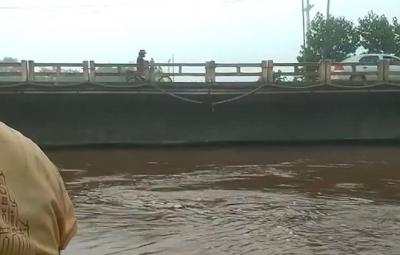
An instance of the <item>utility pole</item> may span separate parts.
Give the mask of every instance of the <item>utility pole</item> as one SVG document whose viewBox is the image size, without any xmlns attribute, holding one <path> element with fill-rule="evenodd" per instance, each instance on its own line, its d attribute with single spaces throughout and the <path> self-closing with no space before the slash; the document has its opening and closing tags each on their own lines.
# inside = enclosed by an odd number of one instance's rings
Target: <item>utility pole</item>
<svg viewBox="0 0 400 255">
<path fill-rule="evenodd" d="M 328 34 L 327 35 L 328 31 L 328 25 L 330 17 L 330 0 L 327 0 L 327 4 L 326 21 L 326 32 L 325 36 L 324 51 L 324 57 L 325 59 L 328 58 L 328 48 L 327 44 L 328 42 L 327 43 L 328 38 L 327 40 Z"/>
<path fill-rule="evenodd" d="M 311 29 L 310 22 L 310 13 L 311 9 L 315 6 L 309 3 L 311 2 L 308 0 L 306 0 L 306 6 L 303 5 L 303 13 L 305 13 L 306 19 L 306 35 L 310 30 Z"/>
<path fill-rule="evenodd" d="M 305 49 L 306 45 L 306 39 L 305 24 L 304 6 L 304 0 L 302 0 L 302 21 L 303 37 L 303 46 Z"/>
<path fill-rule="evenodd" d="M 327 0 L 327 10 L 326 19 L 329 20 L 330 16 L 330 0 Z"/>
</svg>

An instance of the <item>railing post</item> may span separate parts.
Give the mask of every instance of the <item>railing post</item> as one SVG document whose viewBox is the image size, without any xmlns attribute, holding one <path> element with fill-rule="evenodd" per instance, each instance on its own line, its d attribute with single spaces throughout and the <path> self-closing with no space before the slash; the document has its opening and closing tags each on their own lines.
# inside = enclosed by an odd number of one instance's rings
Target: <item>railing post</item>
<svg viewBox="0 0 400 255">
<path fill-rule="evenodd" d="M 86 83 L 87 82 L 90 80 L 89 73 L 89 63 L 88 61 L 84 61 L 82 63 L 83 75 L 83 79 Z"/>
<path fill-rule="evenodd" d="M 384 77 L 384 60 L 378 60 L 377 65 L 377 73 L 378 79 L 379 81 L 383 81 L 385 80 Z"/>
<path fill-rule="evenodd" d="M 22 60 L 21 63 L 21 80 L 25 82 L 28 80 L 28 64 L 27 60 Z"/>
<path fill-rule="evenodd" d="M 206 69 L 205 82 L 208 83 L 215 83 L 216 81 L 216 73 L 215 68 L 216 70 L 215 61 L 208 61 L 210 62 L 206 62 Z"/>
<path fill-rule="evenodd" d="M 273 65 L 274 66 L 273 60 L 268 60 L 267 63 L 267 82 L 269 83 L 273 83 L 274 81 Z"/>
<path fill-rule="evenodd" d="M 95 83 L 96 81 L 96 76 L 95 61 L 91 60 L 90 62 L 89 69 L 90 70 L 89 73 L 89 82 L 91 83 Z"/>
<path fill-rule="evenodd" d="M 61 66 L 59 65 L 56 66 L 56 71 L 55 84 L 58 84 L 61 73 Z"/>
<path fill-rule="evenodd" d="M 321 82 L 325 82 L 326 80 L 326 64 L 325 60 L 321 60 L 319 63 L 319 68 L 318 72 L 319 74 L 319 78 Z"/>
<path fill-rule="evenodd" d="M 150 62 L 149 74 L 149 78 L 150 82 L 155 82 L 156 78 L 155 80 L 155 72 L 154 61 L 152 58 Z"/>
<path fill-rule="evenodd" d="M 205 83 L 209 83 L 210 81 L 209 66 L 209 62 L 207 62 L 209 61 L 205 62 Z"/>
<path fill-rule="evenodd" d="M 389 74 L 390 76 L 390 65 L 389 60 L 384 60 L 384 74 L 383 76 L 385 81 L 389 81 L 390 79 Z"/>
<path fill-rule="evenodd" d="M 330 84 L 331 82 L 331 73 L 332 63 L 333 61 L 329 59 L 328 59 L 324 61 L 325 63 L 325 82 L 326 84 Z"/>
<path fill-rule="evenodd" d="M 377 67 L 378 73 L 377 73 L 379 82 L 380 81 L 388 81 L 389 79 L 389 68 L 390 70 L 389 62 L 386 60 L 379 60 L 377 63 Z"/>
<path fill-rule="evenodd" d="M 33 60 L 29 60 L 28 63 L 28 81 L 34 81 L 35 77 L 35 73 L 34 62 Z"/>
<path fill-rule="evenodd" d="M 261 64 L 262 71 L 261 74 L 261 80 L 264 82 L 268 82 L 268 62 L 264 60 L 263 60 Z"/>
</svg>

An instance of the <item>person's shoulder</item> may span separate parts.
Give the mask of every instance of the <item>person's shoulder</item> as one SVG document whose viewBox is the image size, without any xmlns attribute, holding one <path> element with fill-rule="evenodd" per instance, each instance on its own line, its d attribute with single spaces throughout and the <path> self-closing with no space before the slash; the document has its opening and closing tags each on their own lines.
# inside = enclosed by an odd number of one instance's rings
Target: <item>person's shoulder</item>
<svg viewBox="0 0 400 255">
<path fill-rule="evenodd" d="M 2 122 L 0 122 L 0 149 L 8 148 L 6 149 L 10 153 L 18 153 L 16 154 L 26 153 L 27 151 L 32 152 L 37 151 L 38 149 L 36 144 L 30 139 L 15 129 L 9 126 Z"/>
<path fill-rule="evenodd" d="M 22 142 L 33 143 L 30 139 L 21 133 L 17 130 L 9 126 L 2 122 L 0 122 L 0 141 L 7 141 L 11 142 L 14 141 L 18 143 Z"/>
<path fill-rule="evenodd" d="M 22 135 L 21 133 L 10 127 L 5 124 L 6 123 L 0 122 L 0 142 L 3 143 L 7 142 L 8 143 L 15 141 L 17 141 Z"/>
</svg>

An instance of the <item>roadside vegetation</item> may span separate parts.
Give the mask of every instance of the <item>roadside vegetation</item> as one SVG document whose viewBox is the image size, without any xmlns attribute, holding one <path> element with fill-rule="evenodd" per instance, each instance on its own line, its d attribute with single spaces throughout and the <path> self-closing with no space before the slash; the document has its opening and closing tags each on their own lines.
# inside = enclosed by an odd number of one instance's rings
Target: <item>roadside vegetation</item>
<svg viewBox="0 0 400 255">
<path fill-rule="evenodd" d="M 306 36 L 307 44 L 302 46 L 300 53 L 297 59 L 300 62 L 317 62 L 322 59 L 331 59 L 338 62 L 343 60 L 347 57 L 359 53 L 379 53 L 392 54 L 400 56 L 400 23 L 396 17 L 390 20 L 384 15 L 379 15 L 371 11 L 365 16 L 358 19 L 358 25 L 344 17 L 338 17 L 330 16 L 327 21 L 322 13 L 318 13 L 311 22 L 311 26 Z"/>
</svg>

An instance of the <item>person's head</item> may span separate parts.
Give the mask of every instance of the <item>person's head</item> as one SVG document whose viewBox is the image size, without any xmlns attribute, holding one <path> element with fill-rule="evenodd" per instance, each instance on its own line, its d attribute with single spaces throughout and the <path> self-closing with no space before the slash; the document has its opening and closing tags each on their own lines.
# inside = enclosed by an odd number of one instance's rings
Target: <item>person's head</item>
<svg viewBox="0 0 400 255">
<path fill-rule="evenodd" d="M 147 52 L 143 49 L 142 48 L 139 52 L 139 56 L 141 57 L 145 57 L 145 56 Z"/>
</svg>

